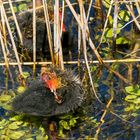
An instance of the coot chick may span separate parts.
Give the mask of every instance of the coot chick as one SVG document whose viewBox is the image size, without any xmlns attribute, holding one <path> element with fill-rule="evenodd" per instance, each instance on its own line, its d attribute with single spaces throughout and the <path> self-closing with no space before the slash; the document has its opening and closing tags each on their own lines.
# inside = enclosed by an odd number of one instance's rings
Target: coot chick
<svg viewBox="0 0 140 140">
<path fill-rule="evenodd" d="M 83 100 L 84 92 L 83 88 L 78 77 L 74 75 L 72 71 L 68 70 L 62 70 L 58 68 L 54 67 L 50 67 L 50 68 L 43 67 L 42 69 L 41 76 L 34 80 L 26 90 L 25 92 L 20 95 L 16 96 L 12 103 L 13 110 L 18 113 L 20 113 L 37 116 L 49 116 L 60 115 L 68 112 L 74 110 L 80 106 Z"/>
<path fill-rule="evenodd" d="M 33 14 L 32 10 L 30 10 L 22 12 L 17 15 L 17 18 L 22 35 L 23 39 L 23 45 L 21 48 L 18 36 L 17 31 L 15 31 L 15 37 L 17 41 L 17 46 L 19 46 L 18 48 L 18 52 L 22 53 L 21 49 L 23 49 L 25 54 L 26 50 L 30 58 L 32 59 L 33 47 Z M 45 49 L 46 52 L 46 49 L 48 54 L 49 54 L 49 50 L 47 38 L 46 24 L 45 23 L 44 13 L 43 9 L 36 10 L 36 42 L 36 47 L 37 59 L 39 59 L 43 52 L 42 47 L 46 48 Z"/>
<path fill-rule="evenodd" d="M 32 61 L 33 51 L 33 12 L 32 10 L 29 10 L 22 12 L 17 15 L 17 18 L 21 32 L 23 40 L 22 48 L 19 40 L 17 31 L 15 29 L 14 35 L 15 33 L 15 38 L 18 48 L 18 52 L 22 54 L 23 53 L 25 57 L 22 58 L 23 61 Z M 36 10 L 36 52 L 37 60 L 39 60 L 43 58 L 48 60 L 52 59 L 50 57 L 50 53 L 49 44 L 46 26 L 45 18 L 44 13 L 44 9 L 42 8 L 40 8 Z M 75 47 L 73 46 L 77 45 L 72 43 L 75 42 L 71 40 L 73 39 L 71 31 L 66 29 L 66 26 L 64 22 L 63 26 L 62 31 L 62 40 L 61 38 L 63 51 L 64 58 L 64 60 L 66 56 L 66 60 L 67 60 L 70 53 Z M 49 10 L 50 16 L 49 16 L 51 24 L 52 22 L 53 24 L 53 11 L 51 8 Z M 52 36 L 53 38 L 53 25 L 52 23 L 51 26 Z M 60 22 L 62 17 L 62 15 L 61 10 L 59 14 L 60 16 Z M 71 57 L 70 60 L 72 59 Z"/>
</svg>

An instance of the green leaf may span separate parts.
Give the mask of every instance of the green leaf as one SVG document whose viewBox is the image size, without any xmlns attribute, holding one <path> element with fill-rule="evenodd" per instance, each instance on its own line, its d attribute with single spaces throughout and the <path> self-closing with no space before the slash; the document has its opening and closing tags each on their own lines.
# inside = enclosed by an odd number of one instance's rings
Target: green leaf
<svg viewBox="0 0 140 140">
<path fill-rule="evenodd" d="M 137 98 L 137 96 L 135 95 L 127 95 L 125 99 L 127 101 L 129 101 Z"/>
<path fill-rule="evenodd" d="M 3 135 L 7 134 L 6 133 L 6 129 L 4 127 L 1 131 L 0 129 L 0 136 Z"/>
<path fill-rule="evenodd" d="M 15 122 L 18 126 L 19 125 L 23 124 L 23 121 L 17 121 Z"/>
<path fill-rule="evenodd" d="M 138 113 L 132 113 L 131 115 L 135 117 L 139 116 L 138 115 Z"/>
<path fill-rule="evenodd" d="M 69 121 L 69 125 L 73 127 L 75 126 L 76 122 L 77 122 L 75 118 L 73 118 Z"/>
<path fill-rule="evenodd" d="M 11 98 L 11 96 L 9 95 L 1 95 L 0 98 L 1 103 L 2 102 L 6 102 L 10 100 Z"/>
<path fill-rule="evenodd" d="M 134 110 L 135 110 L 135 108 L 134 104 L 130 104 L 130 106 L 125 108 L 125 111 L 128 112 Z"/>
<path fill-rule="evenodd" d="M 63 130 L 63 128 L 61 126 L 59 129 L 59 136 L 62 138 L 66 137 L 65 136 Z"/>
<path fill-rule="evenodd" d="M 109 15 L 108 20 L 111 25 L 113 24 L 113 19 L 111 15 Z"/>
<path fill-rule="evenodd" d="M 106 31 L 105 36 L 108 38 L 112 38 L 113 34 L 113 28 L 107 28 Z"/>
<path fill-rule="evenodd" d="M 137 110 L 139 110 L 140 109 L 140 105 L 136 105 L 135 108 Z"/>
<path fill-rule="evenodd" d="M 136 98 L 138 99 L 135 99 L 133 103 L 138 104 L 140 104 L 140 98 Z M 139 107 L 140 107 L 140 106 L 139 105 Z"/>
<path fill-rule="evenodd" d="M 123 23 L 118 23 L 117 26 L 118 28 L 122 28 L 124 25 Z"/>
<path fill-rule="evenodd" d="M 106 28 L 105 35 L 106 38 L 112 38 L 113 36 L 113 28 Z M 119 28 L 116 32 L 118 34 L 120 32 Z"/>
<path fill-rule="evenodd" d="M 46 134 L 45 133 L 45 129 L 43 127 L 39 127 L 39 131 L 40 130 L 42 135 Z"/>
<path fill-rule="evenodd" d="M 105 0 L 103 1 L 102 1 L 104 6 L 107 8 L 111 7 L 110 6 L 110 0 Z"/>
<path fill-rule="evenodd" d="M 23 72 L 22 75 L 24 79 L 26 79 L 30 76 L 29 72 Z"/>
<path fill-rule="evenodd" d="M 3 135 L 0 136 L 1 140 L 10 140 L 9 136 Z"/>
<path fill-rule="evenodd" d="M 14 130 L 19 128 L 19 127 L 16 122 L 11 123 L 8 127 L 10 129 Z"/>
<path fill-rule="evenodd" d="M 25 123 L 21 126 L 25 127 L 29 125 L 27 122 L 23 122 Z"/>
<path fill-rule="evenodd" d="M 34 140 L 34 138 L 26 138 L 26 140 Z"/>
<path fill-rule="evenodd" d="M 39 136 L 36 136 L 36 140 L 48 140 L 48 136 L 45 136 L 45 137 L 41 135 L 37 135 Z"/>
<path fill-rule="evenodd" d="M 6 110 L 12 110 L 12 106 L 7 104 L 3 104 L 2 107 Z"/>
<path fill-rule="evenodd" d="M 59 123 L 64 129 L 69 130 L 70 130 L 70 128 L 67 122 L 68 121 L 61 120 Z"/>
<path fill-rule="evenodd" d="M 130 19 L 130 13 L 129 12 L 125 10 L 121 10 L 119 13 L 119 17 L 122 18 L 120 19 L 126 22 L 128 22 Z"/>
<path fill-rule="evenodd" d="M 132 94 L 134 90 L 133 86 L 127 86 L 129 87 L 125 87 L 126 92 Z"/>
<path fill-rule="evenodd" d="M 16 121 L 17 123 L 17 120 L 20 120 L 23 118 L 23 115 L 17 115 L 15 116 L 10 118 L 9 120 L 12 121 Z M 20 122 L 21 121 L 19 121 L 19 122 Z"/>
<path fill-rule="evenodd" d="M 116 44 L 125 44 L 129 43 L 128 39 L 127 41 L 126 38 L 122 37 L 120 37 L 116 39 Z"/>
<path fill-rule="evenodd" d="M 0 130 L 5 128 L 4 127 L 4 126 L 1 125 L 0 128 Z"/>
<path fill-rule="evenodd" d="M 4 129 L 3 128 L 10 122 L 8 121 L 4 119 L 0 121 L 0 129 Z M 2 130 L 0 130 L 1 133 Z"/>
<path fill-rule="evenodd" d="M 18 12 L 18 8 L 15 6 L 14 5 L 13 9 L 15 13 Z"/>
<path fill-rule="evenodd" d="M 39 134 L 35 131 L 34 135 L 33 133 L 25 134 L 27 135 L 23 137 L 27 140 L 33 137 L 35 137 Z M 26 128 L 27 132 L 28 130 L 28 128 Z M 24 129 L 24 130 L 25 130 L 26 129 Z M 33 138 L 33 140 L 34 140 L 34 139 Z"/>
<path fill-rule="evenodd" d="M 135 95 L 140 96 L 140 89 L 138 89 Z"/>
<path fill-rule="evenodd" d="M 49 140 L 47 139 L 49 138 L 47 134 L 44 138 L 44 140 Z"/>
<path fill-rule="evenodd" d="M 9 135 L 10 138 L 15 140 L 19 139 L 26 134 L 25 133 L 24 131 L 11 131 Z"/>
<path fill-rule="evenodd" d="M 36 135 L 36 140 L 43 140 L 43 136 L 39 135 L 37 137 Z"/>
<path fill-rule="evenodd" d="M 17 89 L 18 94 L 19 93 L 22 93 L 27 89 L 23 86 L 19 86 Z"/>
<path fill-rule="evenodd" d="M 28 8 L 26 4 L 20 4 L 18 8 L 19 8 L 20 11 L 27 10 Z"/>
</svg>

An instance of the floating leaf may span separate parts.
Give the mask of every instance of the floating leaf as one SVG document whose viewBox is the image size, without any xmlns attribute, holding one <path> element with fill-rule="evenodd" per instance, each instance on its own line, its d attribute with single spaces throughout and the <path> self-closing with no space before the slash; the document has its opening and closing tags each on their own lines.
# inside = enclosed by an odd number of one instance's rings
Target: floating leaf
<svg viewBox="0 0 140 140">
<path fill-rule="evenodd" d="M 26 140 L 34 140 L 34 138 L 26 138 Z"/>
<path fill-rule="evenodd" d="M 0 121 L 0 129 L 3 129 L 6 125 L 7 127 L 7 124 L 10 122 L 4 119 Z M 1 133 L 2 130 L 0 130 Z"/>
<path fill-rule="evenodd" d="M 65 136 L 63 132 L 63 128 L 61 126 L 59 129 L 59 136 L 62 138 L 66 137 Z"/>
<path fill-rule="evenodd" d="M 113 34 L 113 28 L 107 28 L 106 31 L 105 36 L 108 38 L 112 38 Z"/>
<path fill-rule="evenodd" d="M 124 25 L 123 23 L 118 23 L 117 26 L 118 28 L 122 28 Z"/>
<path fill-rule="evenodd" d="M 125 44 L 129 43 L 128 39 L 127 41 L 126 38 L 122 37 L 120 37 L 116 39 L 116 44 Z"/>
<path fill-rule="evenodd" d="M 18 7 L 16 6 L 14 6 L 13 9 L 15 13 L 18 12 Z"/>
<path fill-rule="evenodd" d="M 20 11 L 27 10 L 28 8 L 26 4 L 20 4 L 18 8 L 19 8 Z"/>
<path fill-rule="evenodd" d="M 9 95 L 1 95 L 0 98 L 1 103 L 2 102 L 6 102 L 10 100 L 11 98 L 11 96 Z"/>
<path fill-rule="evenodd" d="M 27 140 L 31 140 L 29 139 L 33 140 L 31 139 L 32 137 L 33 139 L 34 140 L 33 136 L 34 137 L 35 137 L 39 134 L 37 133 L 29 133 L 28 135 L 27 133 L 25 137 L 23 137 Z M 27 129 L 29 128 L 25 128 Z M 25 130 L 25 129 L 24 128 L 24 130 Z M 27 131 L 28 131 L 29 130 L 27 130 Z"/>
<path fill-rule="evenodd" d="M 20 119 L 22 119 L 24 115 L 17 115 L 13 117 L 12 117 L 8 120 L 13 121 L 22 120 Z M 19 121 L 19 122 L 20 122 L 21 121 Z"/>
<path fill-rule="evenodd" d="M 127 95 L 125 99 L 126 101 L 136 99 L 138 97 L 135 95 Z"/>
<path fill-rule="evenodd" d="M 77 122 L 75 118 L 73 118 L 69 121 L 69 125 L 73 127 L 75 126 L 76 122 Z"/>
<path fill-rule="evenodd" d="M 106 28 L 105 35 L 106 38 L 112 38 L 113 36 L 113 28 Z M 119 28 L 116 33 L 118 34 L 120 32 Z"/>
<path fill-rule="evenodd" d="M 138 115 L 138 113 L 132 113 L 131 115 L 135 117 L 139 116 Z"/>
<path fill-rule="evenodd" d="M 43 127 L 39 127 L 39 129 L 44 136 L 45 133 L 45 129 Z"/>
<path fill-rule="evenodd" d="M 140 105 L 136 105 L 135 108 L 137 110 L 139 110 L 140 109 Z"/>
<path fill-rule="evenodd" d="M 49 138 L 47 134 L 44 138 L 44 140 L 49 140 L 47 139 Z"/>
<path fill-rule="evenodd" d="M 19 128 L 19 127 L 16 122 L 11 123 L 8 127 L 10 129 L 14 130 Z"/>
<path fill-rule="evenodd" d="M 23 72 L 22 75 L 24 79 L 26 79 L 30 76 L 29 72 Z"/>
<path fill-rule="evenodd" d="M 30 125 L 26 122 L 23 122 L 25 123 L 21 126 L 27 126 Z"/>
<path fill-rule="evenodd" d="M 138 99 L 135 99 L 133 103 L 138 104 L 140 104 L 140 98 L 136 98 Z M 140 106 L 139 105 L 139 107 L 140 107 Z"/>
<path fill-rule="evenodd" d="M 129 105 L 131 106 L 125 108 L 125 111 L 128 112 L 134 110 L 135 108 L 134 104 Z"/>
<path fill-rule="evenodd" d="M 125 87 L 125 89 L 127 93 L 131 93 L 132 94 L 134 90 L 133 86 L 127 86 L 129 87 Z"/>
<path fill-rule="evenodd" d="M 103 1 L 102 1 L 104 6 L 107 8 L 111 7 L 110 6 L 110 0 L 105 0 Z"/>
<path fill-rule="evenodd" d="M 23 124 L 23 121 L 16 121 L 16 124 L 19 125 Z"/>
<path fill-rule="evenodd" d="M 61 120 L 59 123 L 64 129 L 69 130 L 70 130 L 70 128 L 67 121 Z"/>
<path fill-rule="evenodd" d="M 10 140 L 9 136 L 3 135 L 0 136 L 1 140 Z"/>
<path fill-rule="evenodd" d="M 123 21 L 128 22 L 130 19 L 130 13 L 129 12 L 125 10 L 121 10 L 119 13 L 119 16 Z"/>
<path fill-rule="evenodd" d="M 37 137 L 36 135 L 36 140 L 48 140 L 48 136 L 44 136 L 46 137 L 39 135 Z"/>
<path fill-rule="evenodd" d="M 6 132 L 6 129 L 2 129 L 2 130 L 0 130 L 0 136 L 2 135 L 5 135 Z M 0 138 L 2 138 L 0 137 Z"/>
<path fill-rule="evenodd" d="M 108 20 L 109 18 L 109 22 L 112 26 L 113 22 L 113 19 L 111 15 L 109 15 Z"/>
<path fill-rule="evenodd" d="M 140 96 L 140 89 L 138 89 L 135 95 Z"/>
<path fill-rule="evenodd" d="M 0 125 L 0 130 L 4 128 L 4 126 Z"/>
<path fill-rule="evenodd" d="M 37 138 L 35 139 L 39 140 L 42 140 L 43 138 L 43 136 L 39 135 L 35 137 Z"/>
<path fill-rule="evenodd" d="M 6 110 L 12 110 L 12 106 L 7 104 L 3 104 L 2 107 Z"/>
<path fill-rule="evenodd" d="M 19 139 L 24 135 L 25 135 L 25 132 L 23 131 L 11 131 L 9 135 L 9 137 L 12 139 L 16 139 L 14 140 Z"/>
<path fill-rule="evenodd" d="M 94 21 L 94 17 L 89 17 L 89 21 Z"/>
<path fill-rule="evenodd" d="M 23 86 L 19 86 L 17 89 L 18 94 L 19 93 L 23 93 L 24 92 L 26 88 Z"/>
</svg>

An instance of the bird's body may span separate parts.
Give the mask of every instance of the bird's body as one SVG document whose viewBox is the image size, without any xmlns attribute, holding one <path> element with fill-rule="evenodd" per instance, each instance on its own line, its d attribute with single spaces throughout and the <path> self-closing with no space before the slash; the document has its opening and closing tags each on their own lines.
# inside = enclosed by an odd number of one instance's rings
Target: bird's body
<svg viewBox="0 0 140 140">
<path fill-rule="evenodd" d="M 52 78 L 50 76 L 48 80 L 52 80 L 51 82 L 55 79 L 55 80 L 58 80 L 58 84 L 55 83 L 56 85 L 51 87 L 48 86 L 48 83 L 46 86 L 46 79 L 42 76 L 43 77 L 38 77 L 35 81 L 34 80 L 23 94 L 17 96 L 13 101 L 12 105 L 15 112 L 38 116 L 52 116 L 61 114 L 66 113 L 77 108 L 80 106 L 83 100 L 83 96 L 84 94 L 82 86 L 79 80 L 76 76 L 74 76 L 72 71 L 62 70 L 58 68 L 51 67 L 50 69 L 49 67 L 49 72 L 54 76 L 52 76 L 54 79 L 50 79 Z M 56 79 L 54 75 L 55 73 L 58 79 Z M 52 87 L 54 88 L 51 92 L 51 89 Z"/>
</svg>

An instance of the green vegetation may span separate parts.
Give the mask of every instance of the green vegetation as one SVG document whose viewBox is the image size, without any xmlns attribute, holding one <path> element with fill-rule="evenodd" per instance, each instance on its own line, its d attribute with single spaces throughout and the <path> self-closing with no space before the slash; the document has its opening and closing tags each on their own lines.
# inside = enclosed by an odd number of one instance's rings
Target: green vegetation
<svg viewBox="0 0 140 140">
<path fill-rule="evenodd" d="M 136 85 L 134 86 L 129 86 L 125 88 L 127 94 L 129 94 L 125 97 L 125 101 L 127 101 L 129 105 L 129 106 L 125 108 L 125 111 L 130 112 L 128 111 L 137 112 L 140 108 L 140 86 Z"/>
</svg>

